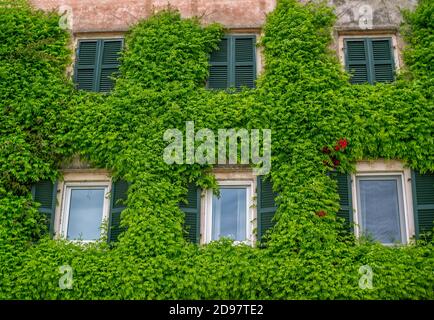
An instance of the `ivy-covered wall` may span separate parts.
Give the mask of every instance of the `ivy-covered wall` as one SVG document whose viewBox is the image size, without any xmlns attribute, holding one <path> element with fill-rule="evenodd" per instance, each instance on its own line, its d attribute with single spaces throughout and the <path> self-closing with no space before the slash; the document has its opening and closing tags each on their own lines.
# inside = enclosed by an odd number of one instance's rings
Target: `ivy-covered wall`
<svg viewBox="0 0 434 320">
<path fill-rule="evenodd" d="M 182 19 L 176 11 L 164 11 L 134 26 L 126 38 L 126 49 L 122 57 L 121 74 L 113 91 L 109 95 L 76 91 L 64 72 L 69 62 L 68 35 L 58 28 L 58 16 L 35 11 L 19 0 L 0 6 L 0 257 L 0 299 L 374 299 L 434 299 L 433 243 L 421 240 L 406 247 L 394 248 L 367 241 L 356 241 L 336 216 L 339 205 L 336 183 L 327 173 L 333 169 L 329 156 L 322 151 L 325 145 L 332 149 L 338 139 L 347 138 L 348 147 L 334 156 L 340 161 L 337 171 L 352 172 L 356 160 L 381 158 L 402 160 L 409 166 L 422 172 L 434 171 L 432 73 L 434 3 L 422 0 L 414 13 L 408 13 L 406 32 L 411 47 L 406 54 L 408 68 L 394 84 L 350 85 L 336 57 L 328 49 L 335 17 L 329 6 L 314 4 L 301 5 L 296 0 L 280 0 L 275 10 L 267 18 L 261 43 L 264 48 L 266 65 L 256 89 L 232 93 L 206 90 L 203 85 L 208 73 L 208 56 L 224 33 L 219 25 L 203 27 L 197 19 Z M 275 227 L 269 235 L 265 247 L 257 248 L 221 241 L 200 247 L 184 240 L 183 215 L 177 204 L 185 196 L 187 183 L 193 182 L 202 187 L 215 187 L 216 183 L 206 165 L 168 165 L 163 161 L 164 131 L 171 128 L 185 129 L 185 121 L 195 121 L 196 128 L 263 128 L 272 130 L 272 178 L 279 206 Z M 131 183 L 122 220 L 127 229 L 116 243 L 109 245 L 104 241 L 84 246 L 48 238 L 43 217 L 31 197 L 30 188 L 36 181 L 60 178 L 59 164 L 77 154 L 99 168 L 106 168 Z M 73 285 L 71 289 L 59 288 L 59 268 L 64 264 L 73 268 Z M 359 267 L 369 265 L 374 273 L 372 289 L 361 289 Z"/>
</svg>

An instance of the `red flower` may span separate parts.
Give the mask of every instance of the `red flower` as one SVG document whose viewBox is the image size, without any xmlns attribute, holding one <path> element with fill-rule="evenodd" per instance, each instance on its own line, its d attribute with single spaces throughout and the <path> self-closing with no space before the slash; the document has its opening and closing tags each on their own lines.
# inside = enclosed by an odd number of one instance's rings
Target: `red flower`
<svg viewBox="0 0 434 320">
<path fill-rule="evenodd" d="M 318 217 L 322 217 L 326 216 L 326 212 L 322 210 L 321 210 L 317 212 L 316 213 L 316 214 Z"/>
<path fill-rule="evenodd" d="M 340 163 L 340 161 L 338 159 L 334 158 L 332 160 L 335 167 L 337 167 Z"/>
<path fill-rule="evenodd" d="M 325 154 L 330 154 L 331 150 L 326 146 L 325 146 L 322 148 L 322 152 Z"/>
<path fill-rule="evenodd" d="M 348 143 L 347 139 L 346 138 L 342 138 L 340 139 L 339 139 L 336 146 L 335 145 L 335 149 L 336 151 L 343 150 L 347 147 Z"/>
<path fill-rule="evenodd" d="M 345 149 L 347 147 L 348 143 L 348 142 L 344 137 L 342 140 L 341 138 L 338 142 L 339 146 L 343 149 Z"/>
</svg>

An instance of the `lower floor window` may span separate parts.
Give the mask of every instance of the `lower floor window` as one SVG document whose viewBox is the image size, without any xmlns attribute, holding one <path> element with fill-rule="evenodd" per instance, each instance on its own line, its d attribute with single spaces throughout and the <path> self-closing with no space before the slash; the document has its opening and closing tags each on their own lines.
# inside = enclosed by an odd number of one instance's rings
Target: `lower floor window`
<svg viewBox="0 0 434 320">
<path fill-rule="evenodd" d="M 245 241 L 247 238 L 246 230 L 247 212 L 247 187 L 224 187 L 220 189 L 220 197 L 213 195 L 212 206 L 212 240 L 216 240 L 225 237 L 238 241 Z"/>
<path fill-rule="evenodd" d="M 106 195 L 108 192 L 108 185 L 99 185 L 85 184 L 81 183 L 76 185 L 65 185 L 64 196 L 64 205 L 62 221 L 62 229 L 64 237 L 69 240 L 74 240 L 93 241 L 99 239 L 101 234 L 101 229 L 102 223 L 106 220 L 108 215 L 109 205 Z"/>
<path fill-rule="evenodd" d="M 205 216 L 206 216 L 205 242 L 208 242 L 224 238 L 228 238 L 237 242 L 250 242 L 251 238 L 251 208 L 250 204 L 252 195 L 252 187 L 249 182 L 244 185 L 240 182 L 230 181 L 225 181 L 220 184 L 220 192 L 219 196 L 213 194 L 211 190 L 207 192 Z"/>
<path fill-rule="evenodd" d="M 385 244 L 402 243 L 406 243 L 406 227 L 402 179 L 401 175 L 389 175 L 385 176 L 357 176 L 356 181 L 358 218 L 362 235 L 375 239 Z"/>
</svg>

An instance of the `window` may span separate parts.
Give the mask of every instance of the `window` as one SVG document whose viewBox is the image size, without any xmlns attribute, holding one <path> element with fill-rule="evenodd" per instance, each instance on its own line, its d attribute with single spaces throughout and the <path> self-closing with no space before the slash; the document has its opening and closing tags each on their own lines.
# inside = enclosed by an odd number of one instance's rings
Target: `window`
<svg viewBox="0 0 434 320">
<path fill-rule="evenodd" d="M 386 244 L 401 243 L 405 243 L 406 241 L 404 200 L 403 196 L 402 175 L 397 175 L 368 176 L 357 176 L 356 180 L 357 200 L 357 210 L 359 214 L 358 218 L 362 235 L 372 238 Z"/>
<path fill-rule="evenodd" d="M 51 236 L 72 240 L 94 241 L 101 237 L 101 226 L 106 221 L 108 225 L 108 242 L 117 241 L 118 237 L 125 229 L 121 226 L 121 213 L 126 207 L 126 202 L 129 183 L 123 180 L 112 181 L 107 171 L 98 169 L 64 169 L 63 174 L 63 180 L 54 182 L 48 181 L 38 181 L 32 188 L 33 199 L 40 204 L 39 210 L 45 217 Z"/>
<path fill-rule="evenodd" d="M 209 77 L 207 86 L 211 89 L 224 89 L 232 87 L 239 88 L 245 86 L 254 89 L 256 77 L 256 35 L 228 35 L 222 39 L 219 45 L 219 49 L 212 53 L 210 57 L 210 64 Z"/>
<path fill-rule="evenodd" d="M 247 211 L 247 187 L 222 187 L 220 190 L 220 197 L 213 195 L 211 212 L 212 216 L 212 236 L 211 240 L 217 240 L 226 237 L 238 241 L 245 241 L 247 237 L 246 231 Z"/>
<path fill-rule="evenodd" d="M 212 169 L 220 185 L 220 197 L 215 196 L 211 190 L 202 191 L 194 183 L 187 186 L 186 202 L 182 202 L 178 205 L 185 215 L 184 226 L 186 239 L 193 243 L 205 243 L 225 237 L 232 239 L 238 242 L 244 242 L 253 244 L 257 240 L 263 240 L 263 236 L 274 226 L 274 217 L 277 207 L 275 200 L 277 194 L 273 191 L 270 179 L 265 179 L 261 176 L 255 176 L 250 168 L 241 167 L 231 168 L 226 166 Z M 256 190 L 257 196 L 253 196 Z"/>
<path fill-rule="evenodd" d="M 346 69 L 351 75 L 351 83 L 355 84 L 368 83 L 373 84 L 377 82 L 392 82 L 394 79 L 395 66 L 392 42 L 392 38 L 344 38 L 345 64 Z"/>
<path fill-rule="evenodd" d="M 206 202 L 206 219 L 205 242 L 208 242 L 224 238 L 228 238 L 238 242 L 242 242 L 251 243 L 252 239 L 252 230 L 251 226 L 252 214 L 251 204 L 252 194 L 252 185 L 243 181 L 220 181 L 220 196 L 214 195 L 211 189 L 207 191 Z"/>
<path fill-rule="evenodd" d="M 107 196 L 109 184 L 84 183 L 65 183 L 64 200 L 64 206 L 62 214 L 62 236 L 69 240 L 74 240 L 93 241 L 99 239 L 101 234 L 101 228 L 102 224 L 108 217 L 109 201 Z"/>
<path fill-rule="evenodd" d="M 78 89 L 99 92 L 109 92 L 113 87 L 114 83 L 111 77 L 118 71 L 119 65 L 119 59 L 123 44 L 123 39 L 105 39 L 103 40 L 79 40 L 76 57 L 75 80 Z"/>
<path fill-rule="evenodd" d="M 337 181 L 337 190 L 340 197 L 340 209 L 336 215 L 345 220 L 345 224 L 349 225 L 357 237 L 364 236 L 384 244 L 408 243 L 413 236 L 417 234 L 418 225 L 417 218 L 420 214 L 413 210 L 414 198 L 427 193 L 423 185 L 418 192 L 414 192 L 414 182 L 412 178 L 412 171 L 404 166 L 400 161 L 388 160 L 377 160 L 373 161 L 359 161 L 356 165 L 356 173 L 351 175 L 335 174 L 331 175 Z M 432 187 L 434 191 L 434 182 Z"/>
</svg>

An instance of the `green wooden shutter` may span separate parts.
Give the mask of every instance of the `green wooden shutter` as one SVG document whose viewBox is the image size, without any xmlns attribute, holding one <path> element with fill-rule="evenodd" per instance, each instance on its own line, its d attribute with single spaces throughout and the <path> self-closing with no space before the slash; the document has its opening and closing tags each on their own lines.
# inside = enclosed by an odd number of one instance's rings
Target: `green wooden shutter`
<svg viewBox="0 0 434 320">
<path fill-rule="evenodd" d="M 340 197 L 340 208 L 337 214 L 337 216 L 344 219 L 347 226 L 348 224 L 349 229 L 352 229 L 353 217 L 352 197 L 351 184 L 351 176 L 349 175 L 337 173 L 333 173 L 332 177 L 336 180 L 337 184 L 337 191 Z"/>
<path fill-rule="evenodd" d="M 219 48 L 211 54 L 210 59 L 210 65 L 208 83 L 208 88 L 213 89 L 224 89 L 230 87 L 229 76 L 229 72 L 230 66 L 229 62 L 230 42 L 230 38 L 226 37 L 221 40 L 219 44 Z"/>
<path fill-rule="evenodd" d="M 99 79 L 97 91 L 102 92 L 109 92 L 114 87 L 114 81 L 110 78 L 118 71 L 119 67 L 119 63 L 120 53 L 122 49 L 123 44 L 123 40 L 103 40 L 101 46 L 102 53 Z"/>
<path fill-rule="evenodd" d="M 50 235 L 53 236 L 54 230 L 54 223 L 56 202 L 57 190 L 57 184 L 51 182 L 51 181 L 46 180 L 35 183 L 32 188 L 32 194 L 34 201 L 40 203 L 39 212 L 43 213 L 46 217 L 47 225 Z"/>
<path fill-rule="evenodd" d="M 434 173 L 421 174 L 417 171 L 413 171 L 412 174 L 413 194 L 414 216 L 415 218 L 416 234 L 417 237 L 426 232 L 432 232 L 434 225 Z"/>
<path fill-rule="evenodd" d="M 187 197 L 187 203 L 180 203 L 179 206 L 181 210 L 185 213 L 185 229 L 187 233 L 185 238 L 193 243 L 200 243 L 200 199 L 201 201 L 200 193 L 200 189 L 193 184 L 189 184 L 188 188 Z"/>
<path fill-rule="evenodd" d="M 127 181 L 121 180 L 112 183 L 111 197 L 110 214 L 109 218 L 108 241 L 111 242 L 116 241 L 120 233 L 124 231 L 124 228 L 120 228 L 121 214 L 126 207 L 125 201 L 127 200 L 127 194 L 129 185 Z"/>
<path fill-rule="evenodd" d="M 100 43 L 96 40 L 86 40 L 84 41 L 80 41 L 78 45 L 75 73 L 75 80 L 78 89 L 89 91 L 98 91 L 96 86 L 97 82 L 96 80 L 98 71 L 97 66 L 99 50 Z"/>
<path fill-rule="evenodd" d="M 223 38 L 219 45 L 219 49 L 212 53 L 210 57 L 210 69 L 208 83 L 208 88 L 215 89 L 225 89 L 231 87 L 239 88 L 243 86 L 251 88 L 255 87 L 256 73 L 256 37 L 253 35 L 248 35 L 244 36 L 227 36 Z"/>
<path fill-rule="evenodd" d="M 119 69 L 119 59 L 123 44 L 123 39 L 109 39 L 105 40 L 85 40 L 79 41 L 77 53 L 77 57 L 75 75 L 75 80 L 78 89 L 97 92 L 107 92 L 111 90 L 114 84 L 112 79 L 109 78 Z"/>
<path fill-rule="evenodd" d="M 370 83 L 372 82 L 371 77 L 369 66 L 369 57 L 368 52 L 367 43 L 366 39 L 359 39 L 355 40 L 351 39 L 344 39 L 345 47 L 345 55 L 346 69 L 351 75 L 350 83 L 357 84 L 369 82 Z"/>
<path fill-rule="evenodd" d="M 377 38 L 365 38 L 361 39 L 344 39 L 345 49 L 346 70 L 352 75 L 350 82 L 354 84 L 382 82 L 392 82 L 394 79 L 394 64 L 392 43 L 390 38 L 379 39 Z"/>
<path fill-rule="evenodd" d="M 368 39 L 369 49 L 371 56 L 371 61 L 370 65 L 372 77 L 372 82 L 392 82 L 394 79 L 394 68 L 393 53 L 391 43 L 391 39 Z"/>
<path fill-rule="evenodd" d="M 273 191 L 271 182 L 269 179 L 265 180 L 262 176 L 258 176 L 257 181 L 257 225 L 258 241 L 261 241 L 262 237 L 266 234 L 266 231 L 273 227 L 275 223 L 273 220 L 277 207 L 275 200 L 277 194 Z"/>
<path fill-rule="evenodd" d="M 233 79 L 234 83 L 230 85 L 239 88 L 245 86 L 250 88 L 254 88 L 255 84 L 256 76 L 256 36 L 234 36 L 233 39 L 234 54 L 232 55 L 233 59 L 232 66 L 233 64 L 233 72 L 234 74 Z"/>
</svg>

